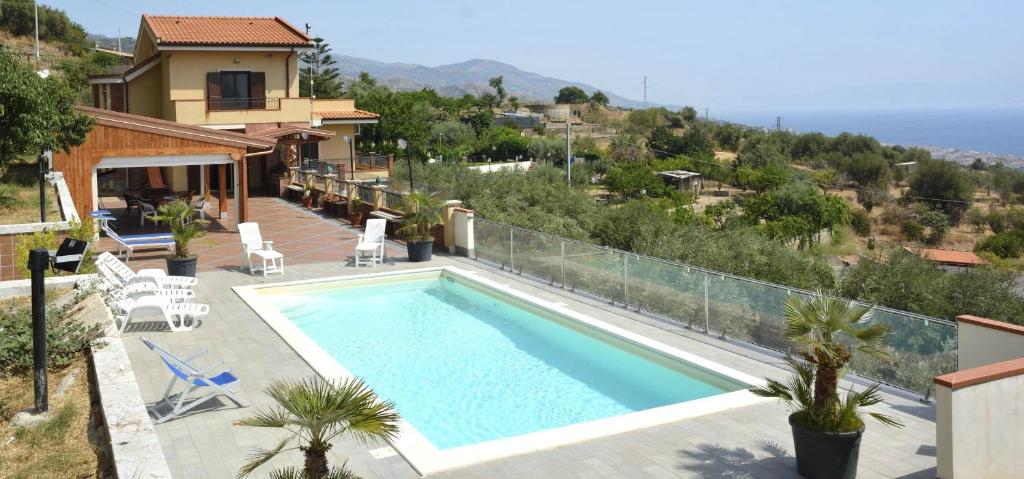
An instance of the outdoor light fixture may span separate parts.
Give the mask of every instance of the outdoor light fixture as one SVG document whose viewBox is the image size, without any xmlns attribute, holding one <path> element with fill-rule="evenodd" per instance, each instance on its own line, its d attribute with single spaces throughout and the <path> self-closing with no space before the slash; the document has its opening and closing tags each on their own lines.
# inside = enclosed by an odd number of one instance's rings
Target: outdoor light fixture
<svg viewBox="0 0 1024 479">
<path fill-rule="evenodd" d="M 411 161 L 411 152 L 408 143 L 403 139 L 398 139 L 397 142 L 398 147 L 406 152 L 406 158 L 408 166 L 409 174 L 410 192 L 414 191 L 413 172 Z"/>
</svg>

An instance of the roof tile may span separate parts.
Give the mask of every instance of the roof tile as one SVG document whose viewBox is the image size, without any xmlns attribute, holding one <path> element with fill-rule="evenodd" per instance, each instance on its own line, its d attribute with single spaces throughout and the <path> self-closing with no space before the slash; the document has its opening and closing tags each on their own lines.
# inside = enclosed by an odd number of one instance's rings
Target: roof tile
<svg viewBox="0 0 1024 479">
<path fill-rule="evenodd" d="M 187 16 L 169 16 L 143 15 L 143 21 L 152 32 L 158 45 L 226 45 L 269 46 L 307 46 L 311 44 L 310 38 L 280 17 Z"/>
<path fill-rule="evenodd" d="M 316 112 L 321 118 L 326 120 L 345 119 L 379 119 L 380 117 L 378 114 L 362 110 L 355 109 L 357 110 L 343 111 L 326 111 Z"/>
</svg>

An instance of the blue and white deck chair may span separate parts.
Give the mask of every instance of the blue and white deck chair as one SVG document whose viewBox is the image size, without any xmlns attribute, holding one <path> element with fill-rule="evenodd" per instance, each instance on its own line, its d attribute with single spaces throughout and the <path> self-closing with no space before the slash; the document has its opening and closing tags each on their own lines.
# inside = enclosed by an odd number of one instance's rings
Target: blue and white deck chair
<svg viewBox="0 0 1024 479">
<path fill-rule="evenodd" d="M 161 400 L 151 405 L 151 411 L 159 424 L 176 417 L 219 395 L 225 395 L 239 407 L 246 407 L 229 387 L 240 380 L 226 369 L 214 375 L 210 375 L 210 371 L 220 366 L 223 362 L 217 362 L 201 369 L 196 368 L 191 362 L 207 353 L 207 349 L 203 348 L 191 355 L 184 358 L 178 358 L 142 336 L 141 341 L 150 349 L 157 353 L 173 375 Z M 174 387 L 179 380 L 183 381 L 188 385 L 177 396 L 171 394 Z M 171 411 L 163 415 L 159 414 L 156 409 L 160 404 L 165 402 L 172 407 Z M 207 394 L 190 399 L 187 397 L 193 392 L 204 388 L 209 391 Z"/>
</svg>

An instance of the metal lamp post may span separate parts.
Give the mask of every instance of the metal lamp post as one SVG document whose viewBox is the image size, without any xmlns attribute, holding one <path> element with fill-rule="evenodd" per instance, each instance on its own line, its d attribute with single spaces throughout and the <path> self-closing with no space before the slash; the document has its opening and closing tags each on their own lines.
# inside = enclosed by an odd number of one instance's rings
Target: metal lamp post
<svg viewBox="0 0 1024 479">
<path fill-rule="evenodd" d="M 409 175 L 410 192 L 414 191 L 413 170 L 411 159 L 411 154 L 408 143 L 403 139 L 398 139 L 397 143 L 400 149 L 405 150 L 406 154 L 406 158 L 408 167 Z"/>
<path fill-rule="evenodd" d="M 41 152 L 38 158 L 39 206 L 40 206 L 40 222 L 43 223 L 47 222 L 46 182 L 46 177 L 48 168 L 46 164 L 47 160 L 45 152 Z"/>
<path fill-rule="evenodd" d="M 345 142 L 349 145 L 350 153 L 350 162 L 351 166 L 350 173 L 350 179 L 354 180 L 355 161 L 354 150 L 354 143 L 353 138 L 346 135 L 342 137 Z"/>
</svg>

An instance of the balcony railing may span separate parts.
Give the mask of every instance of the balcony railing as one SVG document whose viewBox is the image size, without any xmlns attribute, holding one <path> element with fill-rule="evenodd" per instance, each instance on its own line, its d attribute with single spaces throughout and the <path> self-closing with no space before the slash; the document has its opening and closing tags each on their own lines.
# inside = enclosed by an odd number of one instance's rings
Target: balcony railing
<svg viewBox="0 0 1024 479">
<path fill-rule="evenodd" d="M 785 353 L 793 353 L 800 348 L 785 337 L 786 324 L 782 307 L 789 296 L 809 297 L 813 292 L 731 275 L 552 235 L 477 218 L 474 227 L 476 254 L 478 260 L 631 309 L 642 311 L 670 320 L 686 328 L 727 336 Z M 851 364 L 851 370 L 861 376 L 929 396 L 933 377 L 956 370 L 956 324 L 950 321 L 877 306 L 872 321 L 886 324 L 889 328 L 889 345 L 894 361 L 885 361 L 857 353 Z"/>
<path fill-rule="evenodd" d="M 281 110 L 280 98 L 270 98 L 266 97 L 258 98 L 235 98 L 211 97 L 207 99 L 207 109 L 211 111 L 250 110 Z"/>
<path fill-rule="evenodd" d="M 375 169 L 386 170 L 388 167 L 388 155 L 356 155 L 356 165 L 357 169 Z"/>
</svg>

